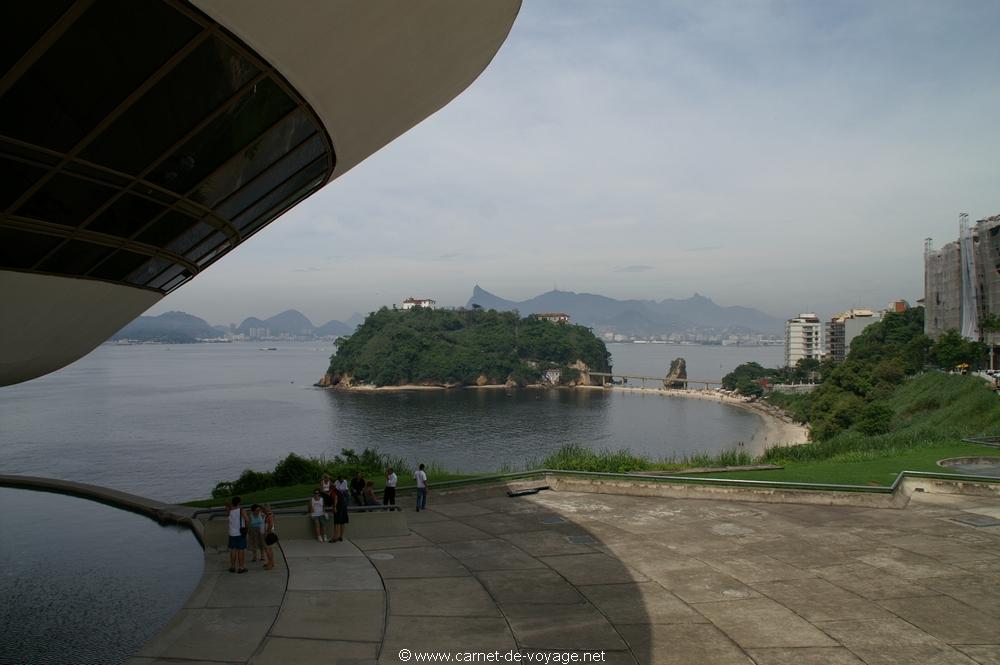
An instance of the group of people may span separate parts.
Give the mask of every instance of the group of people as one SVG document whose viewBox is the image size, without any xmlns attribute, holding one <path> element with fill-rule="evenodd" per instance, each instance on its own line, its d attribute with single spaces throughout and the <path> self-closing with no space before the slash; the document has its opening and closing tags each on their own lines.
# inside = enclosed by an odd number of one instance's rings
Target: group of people
<svg viewBox="0 0 1000 665">
<path fill-rule="evenodd" d="M 349 521 L 348 506 L 350 502 L 360 506 L 377 506 L 379 502 L 374 490 L 374 482 L 365 478 L 359 470 L 349 485 L 342 475 L 333 480 L 329 474 L 324 474 L 307 505 L 307 512 L 313 522 L 316 537 L 319 542 L 343 542 L 345 528 Z M 274 556 L 272 546 L 278 540 L 274 530 L 274 517 L 270 506 L 252 505 L 249 512 L 241 506 L 241 497 L 235 496 L 226 505 L 228 513 L 228 540 L 230 564 L 229 573 L 247 573 L 245 556 L 248 545 L 253 554 L 252 562 L 264 561 L 264 569 L 269 570 L 274 567 Z M 426 508 L 427 496 L 427 477 L 424 464 L 420 464 L 414 475 L 417 489 L 416 512 Z M 385 471 L 385 484 L 381 505 L 395 505 L 398 476 L 391 467 Z M 333 514 L 333 532 L 331 537 L 327 532 L 328 512 Z"/>
<path fill-rule="evenodd" d="M 307 511 L 313 521 L 316 538 L 320 542 L 339 542 L 343 540 L 344 530 L 349 518 L 347 507 L 352 503 L 358 506 L 376 506 L 380 504 L 374 488 L 374 481 L 365 479 L 363 474 L 359 469 L 349 484 L 341 474 L 335 480 L 328 474 L 324 474 L 318 487 L 307 505 Z M 398 477 L 393 468 L 389 467 L 385 473 L 385 485 L 381 505 L 395 505 L 396 492 Z M 427 477 L 424 464 L 420 464 L 418 470 L 414 475 L 417 486 L 417 512 L 426 508 L 427 484 Z M 328 512 L 333 514 L 333 536 L 329 536 L 326 531 Z"/>
<path fill-rule="evenodd" d="M 240 574 L 247 573 L 245 557 L 248 543 L 253 555 L 251 562 L 264 561 L 263 569 L 270 570 L 274 567 L 274 557 L 272 545 L 277 540 L 274 530 L 274 517 L 270 506 L 252 505 L 249 512 L 241 506 L 241 498 L 235 495 L 226 506 L 228 513 L 228 540 L 230 567 L 228 572 Z"/>
</svg>

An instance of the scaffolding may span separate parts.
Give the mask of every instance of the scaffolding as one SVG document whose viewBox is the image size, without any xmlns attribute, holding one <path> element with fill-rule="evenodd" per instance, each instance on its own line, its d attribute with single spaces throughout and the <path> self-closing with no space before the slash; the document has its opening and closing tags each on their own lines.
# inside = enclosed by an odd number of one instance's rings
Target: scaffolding
<svg viewBox="0 0 1000 665">
<path fill-rule="evenodd" d="M 932 242 L 929 237 L 925 242 L 925 333 L 935 340 L 949 330 L 958 330 L 962 328 L 961 308 L 962 286 L 961 255 L 958 242 L 951 242 L 934 251 Z"/>
<path fill-rule="evenodd" d="M 967 339 L 976 341 L 980 339 L 979 331 L 979 320 L 980 312 L 978 304 L 978 290 L 976 264 L 976 254 L 974 247 L 973 235 L 968 223 L 968 213 L 961 213 L 959 219 L 959 236 L 961 271 L 961 335 Z"/>
<path fill-rule="evenodd" d="M 991 366 L 995 366 L 994 359 L 1000 343 L 1000 330 L 982 329 L 983 321 L 989 316 L 1000 317 L 1000 215 L 978 220 L 973 226 L 969 226 L 968 215 L 964 213 L 959 217 L 959 239 L 934 251 L 931 238 L 926 238 L 924 246 L 925 274 L 925 333 L 935 340 L 948 330 L 957 330 L 968 339 L 982 341 L 991 347 Z"/>
</svg>

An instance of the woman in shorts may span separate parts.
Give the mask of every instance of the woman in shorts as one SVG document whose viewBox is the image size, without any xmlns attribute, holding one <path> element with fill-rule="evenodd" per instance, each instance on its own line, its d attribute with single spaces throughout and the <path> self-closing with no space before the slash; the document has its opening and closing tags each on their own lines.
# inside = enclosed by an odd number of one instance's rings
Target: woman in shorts
<svg viewBox="0 0 1000 665">
<path fill-rule="evenodd" d="M 320 489 L 316 489 L 307 506 L 308 513 L 314 524 L 315 532 L 318 542 L 325 542 L 329 540 L 326 531 L 327 516 L 325 512 L 325 504 Z"/>
<path fill-rule="evenodd" d="M 270 506 L 266 505 L 263 510 L 264 514 L 264 525 L 263 529 L 264 551 L 266 558 L 264 569 L 269 570 L 274 567 L 274 555 L 272 546 L 270 543 L 276 536 L 274 533 L 274 516 Z"/>
<path fill-rule="evenodd" d="M 257 504 L 252 504 L 250 514 L 248 533 L 249 548 L 252 553 L 252 562 L 256 562 L 260 560 L 264 560 L 264 527 L 265 517 L 261 507 Z"/>
</svg>

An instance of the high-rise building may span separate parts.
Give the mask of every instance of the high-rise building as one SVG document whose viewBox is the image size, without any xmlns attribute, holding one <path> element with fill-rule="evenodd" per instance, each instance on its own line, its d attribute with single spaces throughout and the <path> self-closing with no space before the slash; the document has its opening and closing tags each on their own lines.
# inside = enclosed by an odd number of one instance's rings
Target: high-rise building
<svg viewBox="0 0 1000 665">
<path fill-rule="evenodd" d="M 827 324 L 827 351 L 834 362 L 842 362 L 849 352 L 851 341 L 868 326 L 882 319 L 884 313 L 862 308 L 856 308 L 836 315 Z"/>
<path fill-rule="evenodd" d="M 797 317 L 790 319 L 786 322 L 785 340 L 785 366 L 794 366 L 800 359 L 805 358 L 820 360 L 823 352 L 822 345 L 822 324 L 818 316 L 814 313 L 802 313 Z"/>
<path fill-rule="evenodd" d="M 1000 215 L 979 220 L 970 228 L 967 223 L 967 215 L 963 214 L 960 223 L 960 239 L 949 243 L 937 250 L 933 250 L 930 237 L 925 241 L 925 333 L 933 339 L 950 330 L 960 331 L 966 338 L 988 341 L 997 334 L 987 330 L 985 337 L 980 328 L 981 322 L 989 315 L 1000 316 Z"/>
</svg>

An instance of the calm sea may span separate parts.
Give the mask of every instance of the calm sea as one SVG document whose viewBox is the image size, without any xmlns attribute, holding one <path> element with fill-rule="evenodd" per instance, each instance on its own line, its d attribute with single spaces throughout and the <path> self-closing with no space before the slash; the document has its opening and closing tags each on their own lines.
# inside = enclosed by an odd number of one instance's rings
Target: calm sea
<svg viewBox="0 0 1000 665">
<path fill-rule="evenodd" d="M 258 350 L 255 344 L 102 346 L 78 362 L 46 377 L 0 390 L 0 473 L 43 475 L 108 486 L 167 501 L 207 497 L 216 482 L 235 478 L 244 468 L 269 469 L 289 452 L 331 456 L 345 448 L 375 447 L 414 462 L 435 462 L 452 470 L 489 471 L 504 465 L 521 466 L 571 442 L 595 448 L 625 448 L 657 457 L 723 450 L 751 440 L 760 423 L 758 416 L 732 406 L 701 400 L 601 391 L 474 390 L 369 394 L 345 394 L 312 387 L 325 370 L 332 348 L 318 343 L 276 343 L 277 351 Z M 782 347 L 726 347 L 614 344 L 609 345 L 615 371 L 663 377 L 673 357 L 685 357 L 691 378 L 716 380 L 741 362 L 756 361 L 769 367 L 782 362 Z"/>
</svg>

